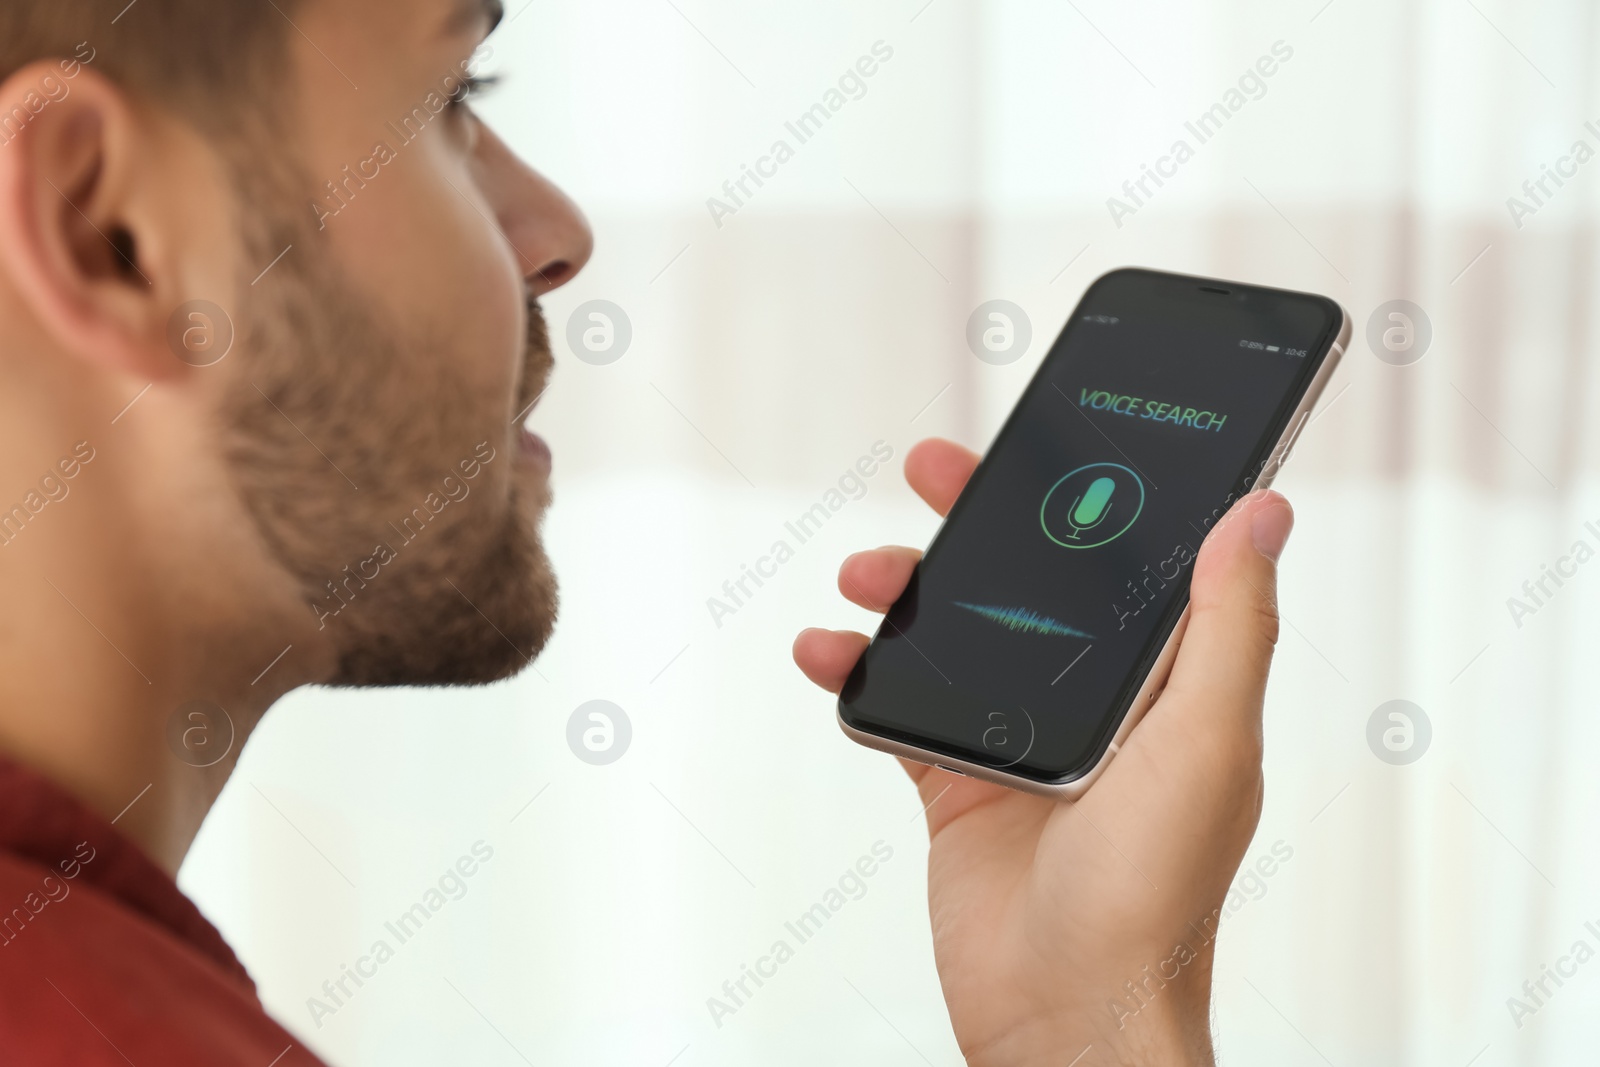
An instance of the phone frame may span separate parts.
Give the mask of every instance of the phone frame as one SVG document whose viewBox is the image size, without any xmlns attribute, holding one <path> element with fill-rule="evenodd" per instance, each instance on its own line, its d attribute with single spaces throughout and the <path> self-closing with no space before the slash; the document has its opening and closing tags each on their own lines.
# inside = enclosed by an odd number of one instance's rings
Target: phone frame
<svg viewBox="0 0 1600 1067">
<path fill-rule="evenodd" d="M 842 696 L 836 703 L 836 720 L 846 736 L 865 747 L 955 773 L 1022 791 L 1056 799 L 1075 800 L 1084 795 L 1101 775 L 1164 688 L 1190 618 L 1188 585 L 1183 591 L 1183 608 L 1098 760 L 1079 774 L 1056 782 L 1042 781 L 997 768 L 964 760 L 899 740 L 862 730 L 845 722 Z M 1341 320 L 1337 333 L 1271 449 L 1249 492 L 1269 488 L 1289 457 L 1349 344 L 1353 329 L 1350 314 L 1339 302 L 1314 294 L 1136 267 L 1123 267 L 1106 272 L 1087 287 L 1063 330 L 1071 326 L 1088 295 L 1105 279 L 1123 272 L 1154 274 L 1191 281 L 1199 285 L 1239 287 L 1330 301 L 1339 309 Z M 1048 360 L 1048 355 L 1017 399 L 1018 404 L 1034 387 Z M 928 544 L 935 544 L 949 519 L 947 515 Z"/>
</svg>

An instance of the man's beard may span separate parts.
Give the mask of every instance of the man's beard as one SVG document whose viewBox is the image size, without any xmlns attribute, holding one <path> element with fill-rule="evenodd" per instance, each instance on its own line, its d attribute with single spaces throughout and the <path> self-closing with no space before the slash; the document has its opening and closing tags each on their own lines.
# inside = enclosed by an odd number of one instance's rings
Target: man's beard
<svg viewBox="0 0 1600 1067">
<path fill-rule="evenodd" d="M 512 676 L 532 661 L 552 633 L 557 606 L 556 582 L 536 529 L 550 495 L 544 484 L 530 503 L 524 485 L 509 471 L 517 441 L 503 424 L 503 399 L 473 393 L 452 370 L 452 351 L 437 338 L 395 336 L 362 296 L 324 264 L 283 262 L 254 292 L 241 331 L 236 378 L 225 407 L 228 456 L 239 492 L 268 550 L 304 589 L 308 612 L 321 619 L 321 636 L 335 644 L 338 668 L 328 684 L 346 686 L 483 684 Z M 516 411 L 524 411 L 545 387 L 552 361 L 543 314 L 530 296 L 526 361 Z M 509 484 L 509 497 L 494 498 L 490 487 Z"/>
</svg>

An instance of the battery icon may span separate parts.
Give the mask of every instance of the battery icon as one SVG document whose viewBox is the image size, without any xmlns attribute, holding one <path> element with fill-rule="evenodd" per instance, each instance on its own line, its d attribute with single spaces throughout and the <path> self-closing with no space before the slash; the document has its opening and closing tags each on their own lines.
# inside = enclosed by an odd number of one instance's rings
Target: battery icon
<svg viewBox="0 0 1600 1067">
<path fill-rule="evenodd" d="M 1271 352 L 1276 352 L 1280 351 L 1279 346 L 1267 345 L 1265 348 L 1266 351 Z"/>
</svg>

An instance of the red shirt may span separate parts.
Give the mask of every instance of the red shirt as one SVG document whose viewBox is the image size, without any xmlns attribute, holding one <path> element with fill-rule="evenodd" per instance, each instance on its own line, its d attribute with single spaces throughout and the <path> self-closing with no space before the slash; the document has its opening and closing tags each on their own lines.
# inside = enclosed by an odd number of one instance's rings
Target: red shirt
<svg viewBox="0 0 1600 1067">
<path fill-rule="evenodd" d="M 0 758 L 0 1063 L 22 1067 L 215 1067 L 314 1067 L 321 1063 L 263 1011 L 250 977 L 219 933 L 166 875 L 113 827 L 41 776 Z"/>
</svg>

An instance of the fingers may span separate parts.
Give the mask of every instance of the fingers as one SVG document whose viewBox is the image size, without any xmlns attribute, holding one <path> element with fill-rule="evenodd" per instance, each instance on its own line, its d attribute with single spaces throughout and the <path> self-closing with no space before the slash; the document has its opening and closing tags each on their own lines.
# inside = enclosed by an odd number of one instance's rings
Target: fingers
<svg viewBox="0 0 1600 1067">
<path fill-rule="evenodd" d="M 857 605 L 882 613 L 901 596 L 921 555 L 917 549 L 888 547 L 851 555 L 840 568 L 839 587 L 844 596 Z M 941 516 L 947 514 L 977 465 L 979 457 L 969 449 L 948 440 L 928 439 L 913 447 L 905 459 L 906 481 Z M 839 692 L 870 640 L 860 633 L 812 628 L 799 633 L 793 647 L 794 661 L 811 682 L 832 693 Z M 906 767 L 913 779 L 926 786 L 927 767 L 907 762 Z"/>
<path fill-rule="evenodd" d="M 812 628 L 800 632 L 794 644 L 793 655 L 796 663 L 810 681 L 831 693 L 838 693 L 868 642 L 868 637 L 859 633 Z M 931 772 L 941 779 L 959 780 L 959 776 L 944 772 L 935 772 L 928 765 L 901 758 L 900 763 L 913 782 L 921 785 Z"/>
<path fill-rule="evenodd" d="M 851 555 L 840 568 L 839 587 L 845 597 L 859 606 L 882 613 L 901 595 L 921 554 L 917 550 L 901 547 L 888 547 Z M 868 642 L 867 638 L 859 633 L 811 628 L 802 632 L 794 643 L 794 659 L 810 680 L 830 692 L 838 692 Z"/>
<path fill-rule="evenodd" d="M 884 612 L 903 592 L 922 553 L 916 549 L 892 546 L 858 553 L 847 558 L 841 567 L 838 584 L 842 594 L 854 604 L 874 611 Z"/>
<path fill-rule="evenodd" d="M 1185 714 L 1203 717 L 1194 726 L 1227 744 L 1259 747 L 1262 705 L 1268 670 L 1278 633 L 1277 589 L 1277 561 L 1293 525 L 1293 513 L 1286 499 L 1271 491 L 1246 496 L 1211 530 L 1196 560 L 1191 591 L 1191 615 L 1167 689 L 1185 696 Z"/>
<path fill-rule="evenodd" d="M 905 475 L 912 488 L 941 516 L 948 513 L 979 461 L 977 454 L 961 445 L 940 438 L 929 438 L 915 445 L 905 459 Z M 881 612 L 896 600 L 904 589 L 921 553 L 908 548 L 886 548 L 857 554 L 845 561 L 840 573 L 839 588 L 846 598 L 859 606 Z"/>
<path fill-rule="evenodd" d="M 965 447 L 945 439 L 931 438 L 918 443 L 908 453 L 905 462 L 905 474 L 907 481 L 923 500 L 941 516 L 946 515 L 977 465 L 980 457 Z"/>
<path fill-rule="evenodd" d="M 854 632 L 809 628 L 799 634 L 793 646 L 793 656 L 796 663 L 809 680 L 828 692 L 837 693 L 841 690 L 853 667 L 868 644 L 867 636 Z"/>
</svg>

